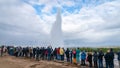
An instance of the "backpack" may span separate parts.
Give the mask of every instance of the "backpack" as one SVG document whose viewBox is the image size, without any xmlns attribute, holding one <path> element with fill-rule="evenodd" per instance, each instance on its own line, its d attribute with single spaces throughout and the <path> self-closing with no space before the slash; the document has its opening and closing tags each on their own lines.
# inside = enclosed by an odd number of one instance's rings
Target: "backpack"
<svg viewBox="0 0 120 68">
<path fill-rule="evenodd" d="M 76 51 L 73 51 L 73 54 L 76 54 Z"/>
</svg>

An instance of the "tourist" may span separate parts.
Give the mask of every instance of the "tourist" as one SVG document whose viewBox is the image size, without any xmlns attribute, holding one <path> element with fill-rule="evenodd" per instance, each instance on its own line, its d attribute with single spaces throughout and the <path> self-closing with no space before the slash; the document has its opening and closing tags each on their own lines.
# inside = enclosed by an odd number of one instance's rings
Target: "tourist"
<svg viewBox="0 0 120 68">
<path fill-rule="evenodd" d="M 42 52 L 45 52 L 41 54 L 43 55 L 42 56 L 44 55 L 44 59 L 46 60 L 48 56 L 48 50 L 46 49 L 42 49 Z"/>
<path fill-rule="evenodd" d="M 23 57 L 24 55 L 27 59 L 28 57 L 29 49 L 30 48 L 27 47 L 23 48 Z"/>
<path fill-rule="evenodd" d="M 110 54 L 110 50 L 108 50 L 104 57 L 105 58 L 106 68 L 111 68 L 110 65 L 111 67 L 110 63 L 111 61 L 109 60 L 111 60 L 110 56 L 111 58 Z"/>
<path fill-rule="evenodd" d="M 40 58 L 39 52 L 40 54 L 39 50 L 40 50 L 38 46 L 36 49 L 36 60 L 39 61 L 39 56 Z"/>
<path fill-rule="evenodd" d="M 1 55 L 2 48 L 0 46 L 0 57 Z"/>
<path fill-rule="evenodd" d="M 117 54 L 118 56 L 119 68 L 120 68 L 120 50 Z"/>
<path fill-rule="evenodd" d="M 22 57 L 26 56 L 25 55 L 25 46 L 22 50 Z"/>
<path fill-rule="evenodd" d="M 70 56 L 70 63 L 72 63 L 72 59 L 73 55 L 72 49 L 71 49 L 69 54 Z"/>
<path fill-rule="evenodd" d="M 1 55 L 1 46 L 0 48 L 0 57 Z"/>
<path fill-rule="evenodd" d="M 29 51 L 30 58 L 32 58 L 33 54 L 33 51 L 31 47 L 30 46 Z"/>
<path fill-rule="evenodd" d="M 10 55 L 13 56 L 14 56 L 14 47 L 11 47 L 9 51 Z"/>
<path fill-rule="evenodd" d="M 66 52 L 65 52 L 67 60 L 68 63 L 70 60 L 69 52 L 70 52 L 68 48 L 67 48 Z"/>
<path fill-rule="evenodd" d="M 113 63 L 114 59 L 114 54 L 112 49 L 108 50 L 104 57 L 105 57 L 106 67 L 107 68 L 114 68 L 114 61 Z"/>
<path fill-rule="evenodd" d="M 10 46 L 7 46 L 7 51 L 10 56 Z"/>
<path fill-rule="evenodd" d="M 112 47 L 110 50 L 110 54 L 109 59 L 110 57 L 110 63 L 109 61 L 110 64 L 110 68 L 114 68 L 114 53 Z"/>
<path fill-rule="evenodd" d="M 60 60 L 61 60 L 60 57 L 60 48 L 61 47 L 57 48 L 57 59 Z"/>
<path fill-rule="evenodd" d="M 1 51 L 1 56 L 3 56 L 3 50 L 4 46 L 1 46 L 0 53 Z"/>
<path fill-rule="evenodd" d="M 14 55 L 17 57 L 18 57 L 18 50 L 19 52 L 18 47 L 17 48 L 16 46 Z"/>
<path fill-rule="evenodd" d="M 76 50 L 74 48 L 73 53 L 73 63 L 76 64 Z"/>
<path fill-rule="evenodd" d="M 50 47 L 50 45 L 47 49 L 48 53 L 48 57 L 47 55 L 48 59 L 49 62 L 51 59 L 51 55 L 52 51 Z"/>
<path fill-rule="evenodd" d="M 20 47 L 18 48 L 19 52 L 18 50 L 18 56 L 21 57 L 22 55 L 22 47 Z"/>
<path fill-rule="evenodd" d="M 52 48 L 51 56 L 51 60 L 54 60 L 54 53 L 52 52 L 54 52 Z"/>
<path fill-rule="evenodd" d="M 54 59 L 57 60 L 57 48 L 55 48 L 53 52 Z"/>
<path fill-rule="evenodd" d="M 44 59 L 44 52 L 45 50 L 44 47 L 42 47 L 39 49 L 39 55 L 41 60 L 42 59 L 43 60 Z M 46 59 L 47 59 L 47 56 L 46 56 Z M 46 50 L 48 50 L 46 49 Z M 47 55 L 49 55 L 47 54 Z"/>
<path fill-rule="evenodd" d="M 35 46 L 33 49 L 33 58 L 35 58 L 36 50 Z"/>
<path fill-rule="evenodd" d="M 80 58 L 80 49 L 78 47 L 76 51 L 76 56 L 77 64 L 79 64 Z"/>
<path fill-rule="evenodd" d="M 7 50 L 6 46 L 3 47 L 3 51 L 4 57 L 6 55 L 7 51 Z"/>
<path fill-rule="evenodd" d="M 29 53 L 29 47 L 27 47 L 26 50 L 26 56 L 28 59 L 29 55 L 28 57 Z"/>
<path fill-rule="evenodd" d="M 92 54 L 93 53 L 89 52 L 87 58 L 87 59 L 89 63 L 89 67 L 92 68 Z"/>
<path fill-rule="evenodd" d="M 85 66 L 86 65 L 85 62 L 86 58 L 86 54 L 85 51 L 82 51 L 81 56 L 81 65 Z"/>
<path fill-rule="evenodd" d="M 64 49 L 62 48 L 60 48 L 60 51 L 61 61 L 64 61 Z"/>
<path fill-rule="evenodd" d="M 97 64 L 98 58 L 97 50 L 96 52 L 95 50 L 93 55 L 94 67 L 97 68 L 98 68 L 98 62 Z"/>
<path fill-rule="evenodd" d="M 98 68 L 103 68 L 103 58 L 104 54 L 101 49 L 100 51 L 99 49 L 98 58 Z"/>
</svg>

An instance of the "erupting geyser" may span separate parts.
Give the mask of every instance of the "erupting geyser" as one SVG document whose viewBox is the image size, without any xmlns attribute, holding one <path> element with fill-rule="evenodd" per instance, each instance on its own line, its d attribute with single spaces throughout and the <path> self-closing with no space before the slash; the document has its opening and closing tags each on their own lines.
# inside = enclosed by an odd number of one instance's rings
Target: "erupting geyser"
<svg viewBox="0 0 120 68">
<path fill-rule="evenodd" d="M 56 18 L 56 20 L 52 27 L 51 32 L 51 42 L 52 46 L 57 47 L 63 47 L 64 43 L 63 44 L 63 39 L 62 28 L 61 27 L 62 23 L 61 12 L 60 8 L 58 8 Z"/>
</svg>

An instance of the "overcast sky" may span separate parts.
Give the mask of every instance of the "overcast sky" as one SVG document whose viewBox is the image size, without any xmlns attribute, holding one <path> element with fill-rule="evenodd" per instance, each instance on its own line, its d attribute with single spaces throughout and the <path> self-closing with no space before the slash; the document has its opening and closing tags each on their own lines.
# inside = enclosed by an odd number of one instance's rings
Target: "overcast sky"
<svg viewBox="0 0 120 68">
<path fill-rule="evenodd" d="M 19 44 L 26 45 L 33 44 L 35 45 L 42 40 L 42 41 L 47 39 L 48 37 L 49 39 L 50 32 L 52 25 L 55 21 L 57 9 L 58 6 L 61 7 L 62 13 L 61 12 L 62 18 L 62 28 L 64 39 L 66 44 L 79 45 L 85 45 L 89 46 L 94 45 L 92 46 L 109 45 L 119 45 L 120 47 L 120 0 L 0 0 L 0 44 L 10 44 L 10 45 L 14 44 L 19 45 Z"/>
</svg>

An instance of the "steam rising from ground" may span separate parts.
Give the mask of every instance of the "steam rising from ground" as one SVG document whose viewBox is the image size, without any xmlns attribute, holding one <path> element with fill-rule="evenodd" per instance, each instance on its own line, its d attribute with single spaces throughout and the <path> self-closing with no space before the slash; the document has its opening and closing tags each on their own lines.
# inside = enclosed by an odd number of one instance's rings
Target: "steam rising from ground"
<svg viewBox="0 0 120 68">
<path fill-rule="evenodd" d="M 55 47 L 57 46 L 58 48 L 58 46 L 63 47 L 64 43 L 63 45 L 63 37 L 61 25 L 62 23 L 61 13 L 61 9 L 59 8 L 58 7 L 56 18 L 56 20 L 52 27 L 51 32 L 51 45 Z"/>
</svg>

